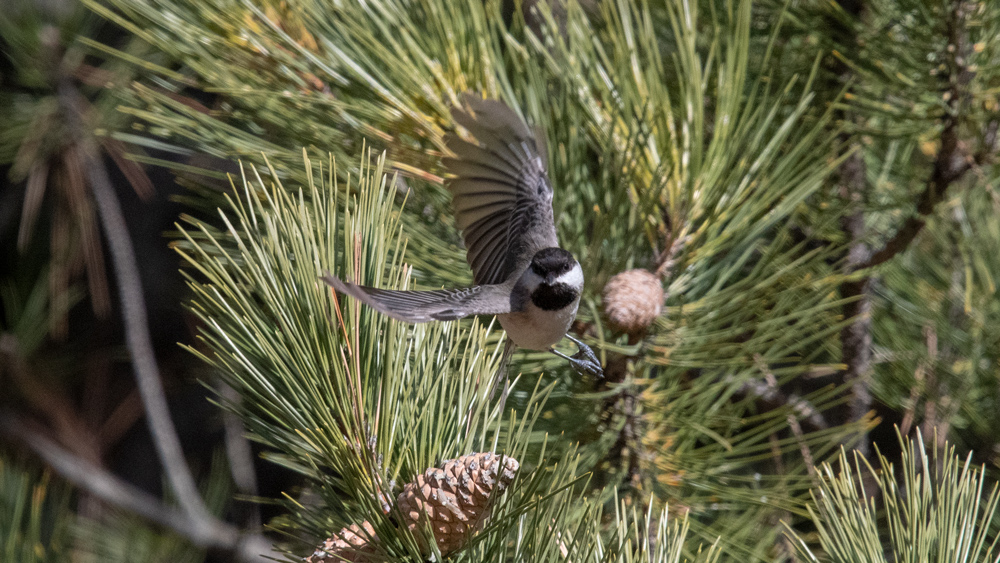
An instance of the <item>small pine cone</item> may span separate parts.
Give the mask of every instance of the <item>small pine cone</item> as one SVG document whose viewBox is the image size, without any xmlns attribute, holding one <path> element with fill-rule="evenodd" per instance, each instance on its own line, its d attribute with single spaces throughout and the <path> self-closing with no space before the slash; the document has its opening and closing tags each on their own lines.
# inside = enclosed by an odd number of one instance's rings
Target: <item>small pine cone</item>
<svg viewBox="0 0 1000 563">
<path fill-rule="evenodd" d="M 431 468 L 404 487 L 397 499 L 397 504 L 405 524 L 415 535 L 418 542 L 422 542 L 424 529 L 429 525 L 441 554 L 446 555 L 463 546 L 470 537 L 486 524 L 491 494 L 498 495 L 511 483 L 520 464 L 513 458 L 504 456 L 502 467 L 500 463 L 501 457 L 491 453 L 475 453 L 451 460 L 445 460 L 439 468 Z M 420 544 L 426 556 L 431 553 L 426 545 Z"/>
<path fill-rule="evenodd" d="M 374 544 L 377 540 L 377 536 L 369 521 L 364 521 L 362 525 L 352 524 L 325 541 L 313 554 L 305 559 L 306 563 L 376 563 L 381 561 L 377 554 Z M 365 528 L 363 533 L 361 526 Z"/>
<path fill-rule="evenodd" d="M 633 269 L 615 275 L 606 284 L 603 291 L 604 312 L 612 329 L 634 336 L 641 335 L 661 313 L 665 295 L 659 278 L 651 272 L 641 269 Z"/>
</svg>

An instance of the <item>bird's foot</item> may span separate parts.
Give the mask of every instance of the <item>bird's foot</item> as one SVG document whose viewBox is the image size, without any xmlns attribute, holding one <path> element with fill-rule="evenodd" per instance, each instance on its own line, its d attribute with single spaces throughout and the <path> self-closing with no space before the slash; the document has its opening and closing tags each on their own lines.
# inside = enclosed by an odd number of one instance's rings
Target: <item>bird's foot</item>
<svg viewBox="0 0 1000 563">
<path fill-rule="evenodd" d="M 599 378 L 603 378 L 604 374 L 600 362 L 590 347 L 584 344 L 581 344 L 577 353 L 573 355 L 570 359 L 571 366 L 580 374 L 586 373 Z"/>
<path fill-rule="evenodd" d="M 590 347 L 570 335 L 566 336 L 578 346 L 578 351 L 572 356 L 567 356 L 553 349 L 554 353 L 568 360 L 575 371 L 581 374 L 588 374 L 600 378 L 605 377 L 599 360 Z"/>
</svg>

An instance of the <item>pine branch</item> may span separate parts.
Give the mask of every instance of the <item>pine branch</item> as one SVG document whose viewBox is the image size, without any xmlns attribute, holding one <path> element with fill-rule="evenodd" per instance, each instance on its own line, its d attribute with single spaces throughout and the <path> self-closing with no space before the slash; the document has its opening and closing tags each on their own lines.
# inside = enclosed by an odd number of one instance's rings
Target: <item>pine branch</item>
<svg viewBox="0 0 1000 563">
<path fill-rule="evenodd" d="M 965 0 L 952 0 L 951 7 L 945 18 L 949 58 L 949 85 L 944 94 L 946 107 L 940 139 L 940 147 L 935 158 L 932 170 L 923 191 L 918 198 L 915 211 L 889 240 L 865 262 L 855 269 L 866 269 L 882 264 L 908 248 L 910 244 L 925 226 L 927 217 L 933 213 L 939 203 L 944 200 L 950 187 L 959 180 L 972 166 L 976 159 L 967 154 L 959 132 L 971 95 L 968 88 L 975 74 L 967 65 L 969 50 L 966 25 L 966 18 L 973 5 Z M 989 135 L 989 124 L 986 130 L 987 137 L 992 136 L 995 142 L 996 133 Z"/>
<path fill-rule="evenodd" d="M 294 516 L 285 523 L 290 532 L 320 539 L 343 527 L 367 522 L 378 538 L 378 551 L 396 557 L 426 555 L 412 529 L 400 526 L 389 516 L 397 482 L 405 482 L 440 461 L 474 451 L 509 455 L 543 467 L 551 462 L 532 450 L 532 429 L 553 386 L 535 386 L 521 412 L 502 414 L 489 396 L 488 381 L 496 371 L 499 352 L 480 323 L 400 323 L 333 292 L 319 280 L 324 270 L 345 273 L 367 285 L 405 288 L 407 271 L 402 265 L 403 251 L 393 185 L 384 174 L 384 156 L 373 167 L 363 158 L 357 185 L 345 186 L 356 196 L 342 197 L 346 187 L 337 186 L 334 164 L 314 163 L 303 153 L 307 183 L 294 193 L 274 180 L 287 174 L 269 165 L 264 176 L 253 166 L 244 174 L 242 184 L 220 211 L 227 231 L 210 236 L 202 224 L 200 241 L 181 229 L 193 252 L 181 254 L 195 270 L 186 272 L 194 297 L 191 308 L 203 322 L 200 336 L 207 345 L 195 352 L 219 368 L 220 375 L 239 395 L 239 401 L 225 400 L 225 406 L 240 415 L 255 437 L 282 452 L 282 461 L 304 474 L 323 502 L 286 504 Z M 504 550 L 513 519 L 526 512 L 539 510 L 537 493 L 559 491 L 578 481 L 575 463 L 562 463 L 556 471 L 533 471 L 492 510 L 496 517 L 470 550 Z"/>
<path fill-rule="evenodd" d="M 808 510 L 817 530 L 825 561 L 904 561 L 908 562 L 951 561 L 958 563 L 996 562 L 999 538 L 991 529 L 1000 501 L 1000 493 L 996 484 L 989 485 L 983 468 L 973 466 L 970 457 L 961 458 L 946 443 L 939 449 L 926 447 L 921 433 L 912 442 L 897 433 L 901 451 L 898 467 L 878 451 L 876 460 L 871 464 L 856 452 L 849 458 L 847 452 L 842 450 L 837 465 L 822 464 L 820 485 L 813 492 L 813 504 Z M 796 532 L 787 527 L 787 532 L 806 561 L 815 563 L 821 560 Z M 880 508 L 869 496 L 877 491 L 883 499 Z"/>
<path fill-rule="evenodd" d="M 943 201 L 950 187 L 962 177 L 973 165 L 960 149 L 956 130 L 957 125 L 954 119 L 949 118 L 941 135 L 941 147 L 935 160 L 932 172 L 923 191 L 919 197 L 915 209 L 915 214 L 908 218 L 892 238 L 885 243 L 882 248 L 872 254 L 871 258 L 857 266 L 857 270 L 870 268 L 881 264 L 891 259 L 908 248 L 910 244 L 925 226 L 927 217 L 933 213 L 939 203 Z"/>
</svg>

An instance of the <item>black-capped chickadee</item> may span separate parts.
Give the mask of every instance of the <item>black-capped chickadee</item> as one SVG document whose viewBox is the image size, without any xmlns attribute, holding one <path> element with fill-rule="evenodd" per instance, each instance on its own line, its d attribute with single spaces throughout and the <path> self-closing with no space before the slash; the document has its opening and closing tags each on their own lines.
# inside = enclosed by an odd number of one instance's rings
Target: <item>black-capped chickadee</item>
<svg viewBox="0 0 1000 563">
<path fill-rule="evenodd" d="M 377 289 L 345 282 L 330 274 L 322 279 L 336 289 L 397 320 L 413 323 L 452 320 L 472 315 L 496 315 L 508 336 L 504 357 L 508 358 L 514 347 L 548 351 L 568 359 L 576 371 L 603 376 L 601 365 L 590 348 L 567 333 L 576 315 L 584 281 L 582 268 L 572 254 L 558 246 L 552 207 L 553 190 L 547 178 L 544 139 L 533 134 L 517 114 L 501 102 L 467 94 L 463 98 L 467 109 L 453 108 L 453 118 L 474 136 L 479 144 L 469 143 L 453 133 L 446 135 L 446 145 L 457 156 L 443 159 L 446 168 L 455 176 L 445 184 L 452 194 L 456 226 L 461 229 L 476 286 L 467 288 L 426 291 L 404 291 Z M 552 347 L 564 337 L 570 338 L 580 349 L 573 357 L 564 355 Z"/>
</svg>

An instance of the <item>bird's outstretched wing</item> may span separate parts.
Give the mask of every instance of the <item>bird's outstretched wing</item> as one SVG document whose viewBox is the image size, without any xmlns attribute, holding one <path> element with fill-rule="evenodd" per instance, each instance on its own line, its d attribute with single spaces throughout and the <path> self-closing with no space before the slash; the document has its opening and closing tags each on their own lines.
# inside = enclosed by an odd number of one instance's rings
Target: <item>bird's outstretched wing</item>
<svg viewBox="0 0 1000 563">
<path fill-rule="evenodd" d="M 455 175 L 446 184 L 452 194 L 456 224 L 462 233 L 476 284 L 500 284 L 525 267 L 535 252 L 544 248 L 558 246 L 553 217 L 552 189 L 547 178 L 544 141 L 533 134 L 519 116 L 507 106 L 497 100 L 484 100 L 471 93 L 463 96 L 465 108 L 453 108 L 452 113 L 456 122 L 466 128 L 477 140 L 478 144 L 465 141 L 452 132 L 445 137 L 446 145 L 456 156 L 443 159 L 446 170 Z"/>
<path fill-rule="evenodd" d="M 489 285 L 450 290 L 418 291 L 383 290 L 346 282 L 332 275 L 322 277 L 324 282 L 333 287 L 339 292 L 351 296 L 378 311 L 397 320 L 412 323 L 453 320 L 476 314 L 498 314 L 507 313 L 511 310 L 509 294 L 502 287 Z"/>
</svg>

